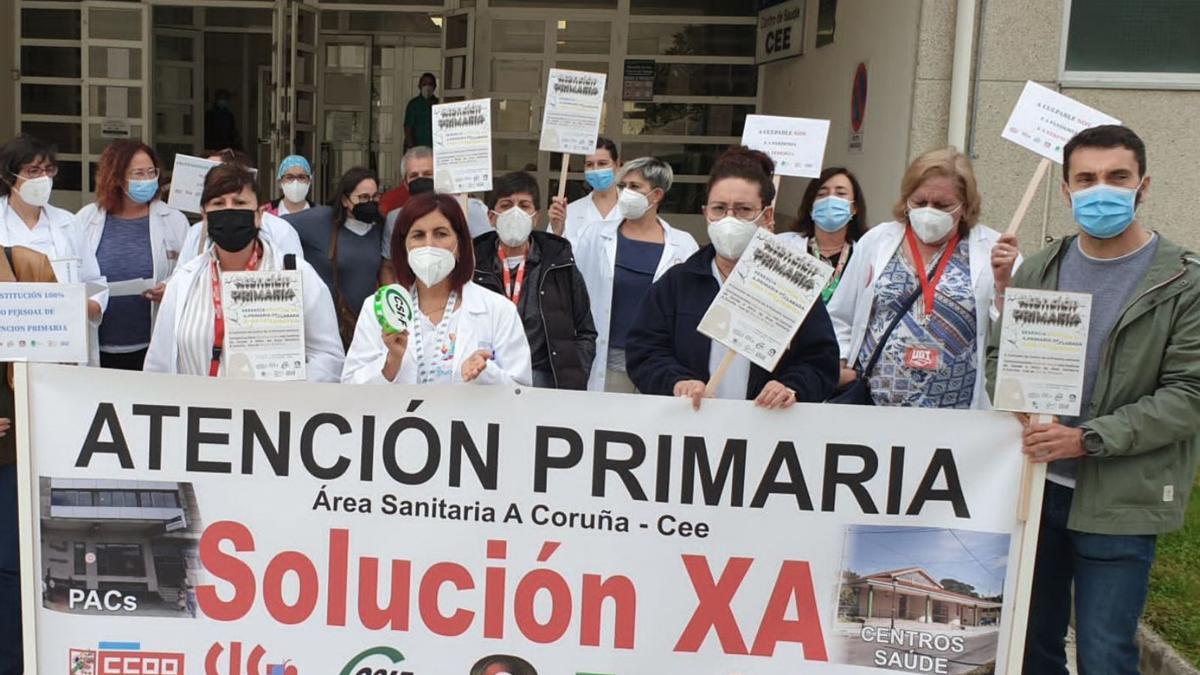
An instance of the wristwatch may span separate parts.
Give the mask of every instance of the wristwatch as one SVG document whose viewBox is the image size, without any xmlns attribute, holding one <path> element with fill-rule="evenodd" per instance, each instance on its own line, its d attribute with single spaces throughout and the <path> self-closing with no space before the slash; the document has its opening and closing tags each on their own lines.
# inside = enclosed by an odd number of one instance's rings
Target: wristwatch
<svg viewBox="0 0 1200 675">
<path fill-rule="evenodd" d="M 1083 427 L 1082 445 L 1086 456 L 1091 457 L 1100 456 L 1104 450 L 1104 442 L 1099 433 L 1089 428 Z"/>
</svg>

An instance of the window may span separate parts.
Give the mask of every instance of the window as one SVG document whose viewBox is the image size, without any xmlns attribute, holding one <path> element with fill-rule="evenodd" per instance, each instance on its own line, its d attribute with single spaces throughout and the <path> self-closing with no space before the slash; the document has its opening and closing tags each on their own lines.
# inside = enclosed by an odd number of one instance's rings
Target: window
<svg viewBox="0 0 1200 675">
<path fill-rule="evenodd" d="M 86 564 L 86 544 L 76 542 L 73 546 L 73 570 L 75 575 L 87 575 Z"/>
<path fill-rule="evenodd" d="M 172 492 L 153 492 L 153 506 L 157 508 L 179 508 L 179 503 L 176 493 Z"/>
<path fill-rule="evenodd" d="M 142 546 L 138 544 L 96 544 L 97 574 L 104 576 L 132 576 L 136 577 L 145 576 L 145 562 L 143 556 Z"/>
<path fill-rule="evenodd" d="M 1200 41 L 1196 37 L 1200 32 L 1200 3 L 1171 0 L 1144 0 L 1134 3 L 1123 0 L 1068 0 L 1065 9 L 1066 22 L 1061 79 L 1064 84 L 1083 86 L 1200 88 Z"/>
</svg>

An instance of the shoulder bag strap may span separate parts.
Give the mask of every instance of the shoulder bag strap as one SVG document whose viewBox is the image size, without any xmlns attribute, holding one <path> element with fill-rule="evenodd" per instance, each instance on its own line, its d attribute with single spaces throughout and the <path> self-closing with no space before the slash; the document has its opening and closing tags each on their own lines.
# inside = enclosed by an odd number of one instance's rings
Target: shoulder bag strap
<svg viewBox="0 0 1200 675">
<path fill-rule="evenodd" d="M 865 377 L 872 372 L 882 354 L 882 349 L 894 331 L 916 302 L 923 294 L 923 287 L 919 282 L 916 291 L 905 300 L 896 316 L 881 335 L 878 342 L 869 359 L 865 368 L 860 372 L 860 376 Z M 935 262 L 929 274 L 930 280 L 936 274 L 936 270 L 940 261 L 940 256 Z M 953 251 L 946 250 L 942 255 L 952 255 Z"/>
</svg>

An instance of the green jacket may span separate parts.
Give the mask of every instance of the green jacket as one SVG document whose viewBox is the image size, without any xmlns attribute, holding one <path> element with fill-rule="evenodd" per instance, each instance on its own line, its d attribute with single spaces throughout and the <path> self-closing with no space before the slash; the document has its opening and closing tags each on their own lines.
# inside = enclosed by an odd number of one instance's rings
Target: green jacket
<svg viewBox="0 0 1200 675">
<path fill-rule="evenodd" d="M 1101 436 L 1104 448 L 1098 456 L 1081 458 L 1068 526 L 1074 530 L 1091 533 L 1148 535 L 1166 533 L 1182 527 L 1200 453 L 1200 259 L 1159 234 L 1156 254 L 1145 277 L 1141 280 L 1106 341 L 1089 409 L 1084 412 L 1085 426 Z M 1011 287 L 1056 290 L 1062 254 L 1076 239 L 1068 236 L 1025 260 L 1013 275 Z M 1001 322 L 994 322 L 987 351 L 988 392 L 994 392 Z"/>
</svg>

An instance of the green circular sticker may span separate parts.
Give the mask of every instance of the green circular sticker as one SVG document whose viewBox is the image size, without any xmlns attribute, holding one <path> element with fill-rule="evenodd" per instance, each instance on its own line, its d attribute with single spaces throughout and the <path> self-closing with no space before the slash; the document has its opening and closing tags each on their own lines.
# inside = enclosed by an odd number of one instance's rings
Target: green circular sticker
<svg viewBox="0 0 1200 675">
<path fill-rule="evenodd" d="M 414 317 L 413 303 L 410 295 L 403 287 L 397 284 L 393 284 L 379 288 L 374 298 L 374 309 L 376 317 L 384 331 L 388 333 L 401 333 L 407 331 Z"/>
</svg>

